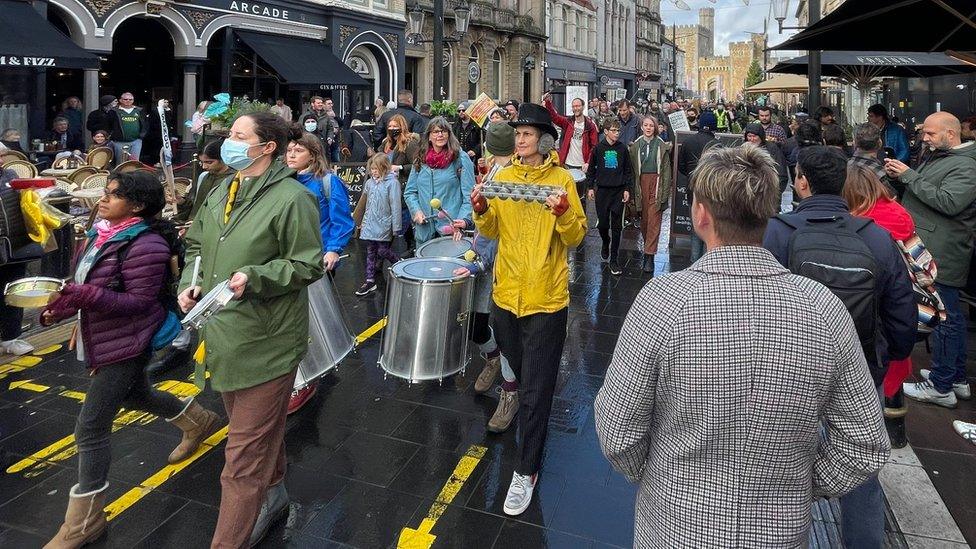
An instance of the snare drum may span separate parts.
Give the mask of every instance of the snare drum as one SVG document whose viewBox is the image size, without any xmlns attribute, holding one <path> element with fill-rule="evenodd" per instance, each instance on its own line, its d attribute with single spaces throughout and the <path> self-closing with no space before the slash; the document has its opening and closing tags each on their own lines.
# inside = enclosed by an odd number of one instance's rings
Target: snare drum
<svg viewBox="0 0 976 549">
<path fill-rule="evenodd" d="M 453 270 L 467 265 L 464 261 L 452 258 L 413 258 L 400 261 L 390 268 L 386 306 L 387 324 L 383 334 L 379 364 L 387 374 L 413 382 L 442 379 L 464 370 L 470 359 L 468 352 L 468 318 L 472 310 L 474 278 L 470 276 L 454 276 Z"/>
<path fill-rule="evenodd" d="M 294 385 L 295 390 L 302 389 L 335 367 L 355 346 L 355 339 L 351 334 L 347 326 L 339 299 L 330 277 L 326 275 L 308 287 L 309 307 L 309 341 L 307 354 L 299 364 Z"/>
<path fill-rule="evenodd" d="M 39 308 L 46 307 L 53 299 L 56 293 L 63 289 L 64 283 L 62 279 L 47 277 L 29 277 L 12 281 L 5 286 L 4 294 L 7 305 L 22 308 Z"/>
<path fill-rule="evenodd" d="M 191 328 L 199 330 L 208 322 L 211 317 L 221 311 L 234 297 L 234 291 L 229 288 L 229 280 L 225 280 L 212 289 L 187 313 L 182 322 L 183 328 Z"/>
<path fill-rule="evenodd" d="M 567 169 L 572 176 L 575 182 L 578 183 L 582 182 L 586 180 L 586 176 L 584 172 L 580 169 L 576 168 Z"/>
<path fill-rule="evenodd" d="M 473 249 L 473 239 L 469 237 L 464 237 L 459 241 L 455 242 L 452 236 L 446 236 L 433 239 L 419 246 L 416 251 L 416 257 L 429 258 L 463 258 L 466 252 Z"/>
</svg>

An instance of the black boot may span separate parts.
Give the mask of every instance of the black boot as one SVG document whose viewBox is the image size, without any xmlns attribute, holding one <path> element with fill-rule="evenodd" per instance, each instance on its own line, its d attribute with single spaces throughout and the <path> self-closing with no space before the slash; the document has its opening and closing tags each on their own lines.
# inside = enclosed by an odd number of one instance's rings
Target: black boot
<svg viewBox="0 0 976 549">
<path fill-rule="evenodd" d="M 192 360 L 193 346 L 189 345 L 186 349 L 172 348 L 168 354 L 161 360 L 152 363 L 147 367 L 146 372 L 151 382 L 156 382 L 164 379 L 165 374 L 171 371 L 186 365 Z"/>
<path fill-rule="evenodd" d="M 642 271 L 646 274 L 648 274 L 653 277 L 655 271 L 654 256 L 653 254 L 644 254 L 642 261 Z"/>
</svg>

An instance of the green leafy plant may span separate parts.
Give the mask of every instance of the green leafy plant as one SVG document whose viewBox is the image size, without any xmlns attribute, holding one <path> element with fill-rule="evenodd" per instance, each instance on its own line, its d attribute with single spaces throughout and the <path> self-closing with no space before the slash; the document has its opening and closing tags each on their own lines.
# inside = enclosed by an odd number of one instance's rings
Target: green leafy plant
<svg viewBox="0 0 976 549">
<path fill-rule="evenodd" d="M 235 119 L 241 115 L 259 112 L 270 112 L 272 105 L 258 101 L 252 101 L 246 96 L 233 98 L 226 109 L 210 118 L 211 124 L 214 128 L 229 128 Z"/>
<path fill-rule="evenodd" d="M 431 112 L 432 116 L 443 116 L 449 118 L 455 118 L 457 115 L 457 104 L 449 100 L 435 100 L 431 102 Z"/>
</svg>

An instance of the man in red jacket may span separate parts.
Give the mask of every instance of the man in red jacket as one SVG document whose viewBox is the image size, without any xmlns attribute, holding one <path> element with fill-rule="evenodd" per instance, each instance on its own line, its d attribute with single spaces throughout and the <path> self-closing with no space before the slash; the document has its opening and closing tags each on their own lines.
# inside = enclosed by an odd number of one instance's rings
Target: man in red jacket
<svg viewBox="0 0 976 549">
<path fill-rule="evenodd" d="M 585 105 L 584 101 L 578 98 L 573 100 L 571 105 L 573 113 L 572 119 L 561 115 L 554 107 L 551 100 L 551 94 L 547 93 L 543 96 L 543 103 L 549 112 L 553 122 L 561 131 L 561 138 L 558 151 L 560 163 L 566 169 L 576 169 L 586 173 L 588 168 L 592 153 L 598 143 L 598 130 L 594 122 L 584 115 Z M 586 210 L 586 199 L 587 185 L 585 179 L 576 181 L 577 189 L 584 211 Z"/>
</svg>

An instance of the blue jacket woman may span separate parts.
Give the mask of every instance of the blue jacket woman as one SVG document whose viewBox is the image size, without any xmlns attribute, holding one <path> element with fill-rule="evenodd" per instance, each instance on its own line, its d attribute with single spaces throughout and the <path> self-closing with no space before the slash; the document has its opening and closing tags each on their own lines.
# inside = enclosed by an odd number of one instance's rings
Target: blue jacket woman
<svg viewBox="0 0 976 549">
<path fill-rule="evenodd" d="M 404 191 L 404 198 L 413 222 L 416 244 L 421 244 L 439 236 L 438 227 L 450 225 L 450 220 L 438 217 L 430 204 L 431 199 L 436 198 L 440 200 L 444 211 L 454 219 L 470 218 L 472 214 L 471 206 L 468 198 L 474 186 L 474 166 L 467 154 L 461 153 L 458 141 L 452 132 L 450 124 L 442 117 L 436 117 L 429 123 L 421 141 L 422 145 Z"/>
<path fill-rule="evenodd" d="M 289 168 L 299 172 L 295 177 L 315 198 L 319 211 L 319 222 L 323 245 L 325 267 L 328 272 L 339 262 L 339 258 L 354 232 L 354 222 L 351 215 L 348 192 L 343 182 L 330 171 L 321 144 L 316 135 L 296 129 L 291 134 L 285 158 Z"/>
</svg>

